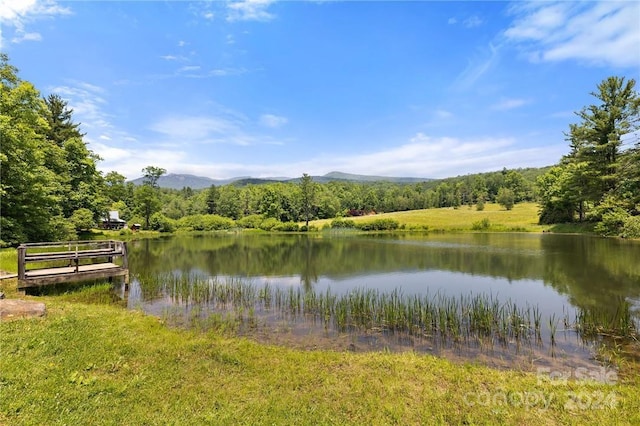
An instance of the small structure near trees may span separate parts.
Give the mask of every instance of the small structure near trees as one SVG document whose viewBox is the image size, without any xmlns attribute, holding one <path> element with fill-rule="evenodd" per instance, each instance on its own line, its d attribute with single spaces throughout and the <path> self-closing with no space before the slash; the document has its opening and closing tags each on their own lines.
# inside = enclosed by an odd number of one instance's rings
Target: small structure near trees
<svg viewBox="0 0 640 426">
<path fill-rule="evenodd" d="M 109 211 L 107 217 L 102 219 L 102 229 L 109 229 L 114 230 L 123 229 L 126 225 L 126 221 L 119 218 L 119 211 Z"/>
</svg>

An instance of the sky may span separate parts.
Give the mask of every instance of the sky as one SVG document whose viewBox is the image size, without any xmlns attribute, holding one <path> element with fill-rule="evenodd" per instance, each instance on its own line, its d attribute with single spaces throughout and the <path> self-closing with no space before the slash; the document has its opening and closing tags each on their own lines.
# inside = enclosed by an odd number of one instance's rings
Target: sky
<svg viewBox="0 0 640 426">
<path fill-rule="evenodd" d="M 332 171 L 381 176 L 440 178 L 510 168 L 549 166 L 569 151 L 565 135 L 571 123 L 580 122 L 575 112 L 597 101 L 591 94 L 602 80 L 613 75 L 640 80 L 640 1 L 541 2 L 329 1 L 288 1 L 254 0 L 202 2 L 174 1 L 93 1 L 3 0 L 0 6 L 0 49 L 19 70 L 19 77 L 34 84 L 43 97 L 55 92 L 68 102 L 91 150 L 102 158 L 98 165 L 102 172 L 117 171 L 132 180 L 142 175 L 144 166 L 164 167 L 168 173 L 185 173 L 219 179 L 242 176 L 263 177 L 297 177 L 303 174 L 322 175 Z"/>
</svg>

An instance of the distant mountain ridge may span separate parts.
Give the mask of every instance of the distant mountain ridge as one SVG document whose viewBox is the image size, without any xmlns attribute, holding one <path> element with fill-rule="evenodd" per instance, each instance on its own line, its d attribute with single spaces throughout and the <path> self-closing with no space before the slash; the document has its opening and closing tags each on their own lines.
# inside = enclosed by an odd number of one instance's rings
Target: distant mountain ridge
<svg viewBox="0 0 640 426">
<path fill-rule="evenodd" d="M 246 176 L 226 179 L 215 179 L 187 174 L 179 174 L 169 173 L 158 178 L 158 185 L 163 188 L 180 189 L 187 187 L 194 189 L 200 189 L 207 188 L 213 185 L 217 186 L 231 184 L 242 186 L 249 184 L 261 184 L 277 182 L 298 182 L 300 177 L 295 178 L 279 177 L 254 178 Z M 314 181 L 320 183 L 326 183 L 332 181 L 367 182 L 416 183 L 434 180 L 429 178 L 399 177 L 393 177 L 362 175 L 352 174 L 334 171 L 321 176 L 311 176 Z M 139 185 L 143 184 L 144 179 L 141 177 L 130 181 L 135 185 Z"/>
</svg>

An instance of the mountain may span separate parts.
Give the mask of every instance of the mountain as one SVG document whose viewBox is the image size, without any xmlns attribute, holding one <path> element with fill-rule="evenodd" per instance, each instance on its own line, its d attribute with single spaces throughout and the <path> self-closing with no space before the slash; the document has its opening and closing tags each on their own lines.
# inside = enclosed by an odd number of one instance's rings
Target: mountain
<svg viewBox="0 0 640 426">
<path fill-rule="evenodd" d="M 374 176 L 352 174 L 334 171 L 318 178 L 323 178 L 328 180 L 336 180 L 360 182 L 378 182 L 382 181 L 396 183 L 416 183 L 434 180 L 429 178 L 400 177 Z"/>
<path fill-rule="evenodd" d="M 187 174 L 177 174 L 169 173 L 171 174 L 164 175 L 159 178 L 158 183 L 159 187 L 175 189 L 181 189 L 185 187 L 189 187 L 193 189 L 200 189 L 207 188 L 213 185 L 219 186 L 228 184 L 241 179 L 248 179 L 248 177 L 240 177 L 228 179 L 214 179 Z M 131 181 L 135 185 L 143 185 L 144 178 L 140 177 Z"/>
<path fill-rule="evenodd" d="M 232 183 L 238 186 L 244 186 L 250 184 L 262 184 L 278 182 L 290 182 L 294 183 L 298 182 L 300 178 L 275 177 L 255 178 L 245 176 L 226 179 L 214 179 L 186 174 L 176 174 L 170 173 L 159 178 L 158 185 L 163 188 L 180 189 L 187 187 L 194 189 L 201 189 L 210 187 L 212 185 L 220 186 Z M 313 176 L 313 181 L 320 183 L 326 183 L 332 181 L 363 182 L 377 182 L 382 181 L 396 183 L 413 183 L 431 181 L 432 179 L 424 178 L 402 177 L 392 177 L 361 175 L 338 172 L 332 172 L 322 176 Z M 131 181 L 134 185 L 142 185 L 144 180 L 142 177 Z"/>
</svg>

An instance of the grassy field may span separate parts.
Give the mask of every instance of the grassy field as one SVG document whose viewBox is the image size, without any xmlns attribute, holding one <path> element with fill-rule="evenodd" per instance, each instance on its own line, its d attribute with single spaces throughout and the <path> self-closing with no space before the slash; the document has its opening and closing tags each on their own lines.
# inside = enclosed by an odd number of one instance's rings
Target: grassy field
<svg viewBox="0 0 640 426">
<path fill-rule="evenodd" d="M 100 285 L 64 295 L 36 298 L 47 304 L 48 313 L 45 318 L 0 323 L 0 423 L 13 425 L 76 424 L 440 424 L 612 424 L 640 424 L 640 390 L 637 377 L 615 377 L 607 383 L 596 380 L 550 380 L 547 375 L 513 371 L 500 371 L 473 364 L 458 364 L 428 355 L 318 351 L 303 351 L 259 344 L 218 331 L 188 331 L 168 328 L 159 319 L 123 309 L 110 295 L 108 286 Z M 3 286 L 16 286 L 14 281 Z"/>
<path fill-rule="evenodd" d="M 484 211 L 477 211 L 475 207 L 462 206 L 458 209 L 450 208 L 429 209 L 377 214 L 369 216 L 348 218 L 357 222 L 362 221 L 364 222 L 387 218 L 395 219 L 407 229 L 425 229 L 433 231 L 462 231 L 473 230 L 496 231 L 517 231 L 540 232 L 544 230 L 551 230 L 550 226 L 538 225 L 538 212 L 539 206 L 535 203 L 523 203 L 517 204 L 509 211 L 496 204 L 486 203 Z M 310 222 L 310 225 L 314 225 L 319 228 L 331 223 L 331 219 Z M 488 228 L 481 223 L 484 219 L 488 220 Z"/>
</svg>

